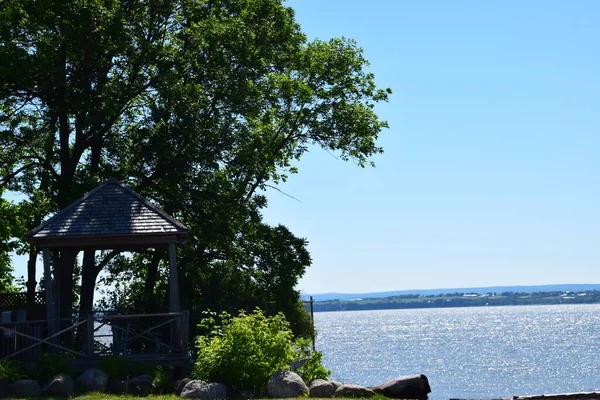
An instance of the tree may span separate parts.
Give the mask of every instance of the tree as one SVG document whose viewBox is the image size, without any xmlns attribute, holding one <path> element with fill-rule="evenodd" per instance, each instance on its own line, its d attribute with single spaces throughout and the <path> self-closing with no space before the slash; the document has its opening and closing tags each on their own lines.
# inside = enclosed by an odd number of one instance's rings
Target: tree
<svg viewBox="0 0 600 400">
<path fill-rule="evenodd" d="M 18 243 L 14 238 L 19 235 L 19 216 L 16 207 L 2 197 L 0 191 L 0 221 L 3 221 L 0 225 L 0 292 L 9 292 L 14 290 L 14 284 L 13 269 L 11 265 L 10 254 L 18 248 Z"/>
<path fill-rule="evenodd" d="M 283 227 L 269 227 L 261 222 L 261 210 L 268 205 L 263 192 L 297 171 L 294 164 L 312 146 L 324 148 L 361 166 L 369 165 L 371 156 L 382 151 L 375 143 L 380 131 L 387 126 L 374 112 L 374 103 L 387 100 L 390 91 L 377 88 L 372 74 L 365 72 L 368 63 L 356 42 L 342 38 L 308 41 L 295 21 L 293 10 L 283 5 L 281 0 L 151 0 L 142 2 L 114 0 L 60 1 L 6 0 L 0 13 L 0 172 L 0 185 L 32 199 L 47 198 L 46 214 L 56 212 L 108 177 L 117 177 L 191 227 L 190 241 L 180 252 L 184 298 L 199 302 L 206 300 L 242 302 L 243 295 L 258 285 L 276 301 L 291 295 L 290 304 L 298 300 L 292 288 L 310 261 L 304 242 Z M 130 295 L 138 299 L 162 293 L 160 251 L 129 257 L 86 251 L 83 257 L 81 307 L 89 310 L 99 266 L 108 265 L 110 273 L 128 274 L 139 291 Z M 62 252 L 54 255 L 59 265 L 61 288 L 72 288 L 77 252 Z M 61 289 L 63 313 L 69 312 L 72 294 Z M 132 266 L 141 267 L 146 275 L 132 273 Z M 238 299 L 228 299 L 229 293 L 237 293 Z"/>
</svg>

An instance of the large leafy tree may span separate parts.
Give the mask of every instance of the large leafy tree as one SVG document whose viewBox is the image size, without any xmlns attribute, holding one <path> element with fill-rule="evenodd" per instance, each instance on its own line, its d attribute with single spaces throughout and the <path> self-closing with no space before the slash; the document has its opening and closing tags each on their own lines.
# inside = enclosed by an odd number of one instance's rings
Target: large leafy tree
<svg viewBox="0 0 600 400">
<path fill-rule="evenodd" d="M 252 301 L 275 304 L 278 308 L 292 310 L 299 299 L 293 287 L 311 261 L 304 241 L 282 226 L 272 227 L 261 222 L 261 210 L 267 205 L 264 192 L 296 171 L 294 164 L 309 149 L 321 147 L 361 166 L 369 165 L 371 156 L 382 151 L 375 141 L 386 124 L 375 115 L 374 104 L 386 100 L 390 91 L 377 88 L 363 53 L 354 41 L 342 38 L 308 41 L 294 19 L 294 12 L 279 0 L 95 0 L 65 1 L 5 0 L 0 11 L 0 134 L 0 186 L 24 194 L 35 207 L 28 229 L 43 217 L 62 208 L 108 177 L 118 177 L 191 227 L 190 241 L 180 252 L 182 298 L 195 303 L 225 303 L 237 306 Z M 128 277 L 129 286 L 119 301 L 138 305 L 149 298 L 160 299 L 164 292 L 160 251 L 115 257 L 116 253 L 86 251 L 82 260 L 81 309 L 91 309 L 94 284 L 102 267 L 108 266 L 108 281 Z M 72 287 L 77 252 L 61 252 L 54 255 L 61 288 Z M 61 289 L 61 305 L 71 305 L 72 293 Z"/>
<path fill-rule="evenodd" d="M 20 215 L 18 207 L 1 197 L 2 193 L 0 190 L 0 281 L 0 292 L 10 292 L 15 290 L 13 271 L 10 258 L 12 252 L 16 251 L 20 246 L 17 239 L 22 233 Z"/>
</svg>

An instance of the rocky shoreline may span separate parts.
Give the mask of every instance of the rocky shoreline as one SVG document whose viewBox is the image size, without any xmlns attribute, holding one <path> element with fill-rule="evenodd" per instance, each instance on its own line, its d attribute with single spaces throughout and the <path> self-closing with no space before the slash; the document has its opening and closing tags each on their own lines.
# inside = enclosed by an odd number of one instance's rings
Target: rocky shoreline
<svg viewBox="0 0 600 400">
<path fill-rule="evenodd" d="M 335 397 L 350 398 L 368 398 L 379 394 L 390 398 L 426 400 L 431 391 L 427 377 L 423 375 L 417 375 L 400 377 L 372 387 L 365 387 L 360 385 L 317 379 L 309 384 L 305 383 L 299 375 L 291 371 L 280 371 L 270 376 L 265 393 L 248 390 L 232 391 L 222 383 L 208 382 L 187 378 L 175 382 L 173 388 L 176 395 L 182 398 L 210 400 L 232 398 L 247 399 L 268 397 L 273 398 L 295 398 L 302 397 L 325 398 Z M 23 379 L 8 383 L 0 378 L 0 398 L 35 398 L 43 396 L 64 396 L 73 397 L 74 393 L 82 394 L 90 392 L 97 392 L 115 394 L 128 394 L 138 396 L 147 396 L 156 392 L 152 377 L 147 374 L 131 378 L 111 380 L 105 371 L 98 369 L 87 369 L 75 380 L 69 375 L 61 373 L 54 376 L 43 386 L 37 380 Z"/>
<path fill-rule="evenodd" d="M 389 398 L 427 400 L 431 390 L 428 379 L 425 375 L 402 376 L 375 386 L 367 387 L 355 384 L 317 379 L 307 385 L 297 373 L 290 371 L 279 371 L 271 376 L 267 385 L 266 392 L 260 392 L 245 390 L 234 392 L 221 383 L 213 383 L 187 378 L 175 382 L 173 388 L 176 395 L 182 398 L 212 400 L 231 398 L 245 399 L 262 398 L 297 398 L 301 397 L 322 398 L 369 398 L 378 394 Z M 156 392 L 151 376 L 145 375 L 122 380 L 110 380 L 107 373 L 98 369 L 88 369 L 75 380 L 66 374 L 58 374 L 42 386 L 35 380 L 23 379 L 9 384 L 0 378 L 0 398 L 34 398 L 44 396 L 67 396 L 72 397 L 74 393 L 101 392 L 116 394 L 129 394 L 137 396 L 147 396 Z M 532 395 L 482 399 L 464 398 L 452 398 L 448 400 L 600 400 L 600 392 L 580 392 L 576 393 Z"/>
</svg>

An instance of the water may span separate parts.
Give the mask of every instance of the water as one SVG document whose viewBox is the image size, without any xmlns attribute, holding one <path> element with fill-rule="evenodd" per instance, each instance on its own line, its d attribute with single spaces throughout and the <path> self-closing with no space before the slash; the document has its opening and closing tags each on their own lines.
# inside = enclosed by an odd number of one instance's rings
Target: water
<svg viewBox="0 0 600 400">
<path fill-rule="evenodd" d="M 334 372 L 332 378 L 345 382 L 374 385 L 400 375 L 426 374 L 433 389 L 429 399 L 444 400 L 452 398 L 494 398 L 526 395 L 576 392 L 600 390 L 600 305 L 556 305 L 552 306 L 527 306 L 365 311 L 315 313 L 315 324 L 318 332 L 317 349 L 323 351 L 325 365 Z"/>
</svg>

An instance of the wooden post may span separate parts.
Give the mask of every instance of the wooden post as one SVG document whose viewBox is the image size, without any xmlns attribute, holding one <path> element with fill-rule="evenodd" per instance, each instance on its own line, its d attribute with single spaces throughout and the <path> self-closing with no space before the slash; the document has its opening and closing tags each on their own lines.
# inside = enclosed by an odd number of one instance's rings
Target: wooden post
<svg viewBox="0 0 600 400">
<path fill-rule="evenodd" d="M 169 251 L 170 273 L 169 283 L 170 291 L 170 295 L 169 312 L 180 312 L 180 302 L 178 286 L 178 278 L 176 256 L 176 250 L 175 243 L 173 242 L 169 244 Z"/>
<path fill-rule="evenodd" d="M 52 288 L 54 308 L 54 317 L 60 320 L 60 311 L 61 307 L 60 298 L 60 290 L 61 292 L 60 283 L 62 278 L 61 275 L 62 270 L 61 267 L 61 253 L 57 250 L 53 250 L 54 272 L 54 277 L 52 281 Z M 58 331 L 58 326 L 56 327 L 57 331 Z M 57 325 L 59 324 L 57 321 Z"/>
<path fill-rule="evenodd" d="M 87 315 L 87 327 L 86 331 L 87 337 L 86 343 L 88 357 L 93 357 L 94 353 L 94 321 L 95 323 L 94 314 L 90 311 Z"/>
<path fill-rule="evenodd" d="M 50 264 L 49 253 L 48 249 L 44 248 L 42 252 L 43 258 L 44 270 L 44 274 L 46 305 L 46 309 L 47 315 L 46 315 L 48 326 L 48 332 L 49 336 L 50 336 L 56 333 L 56 309 L 54 301 Z"/>
<path fill-rule="evenodd" d="M 181 321 L 182 319 L 181 330 L 181 349 L 184 356 L 188 356 L 189 348 L 189 312 L 190 311 L 186 310 L 182 312 Z"/>
<path fill-rule="evenodd" d="M 171 242 L 169 245 L 169 252 L 170 274 L 169 283 L 170 293 L 169 312 L 180 312 L 180 302 L 178 286 L 178 279 L 176 257 L 176 250 L 175 243 Z M 181 349 L 181 314 L 175 323 L 171 328 L 171 345 L 172 345 Z"/>
<path fill-rule="evenodd" d="M 315 341 L 315 337 L 314 318 L 314 301 L 312 296 L 310 296 L 310 310 L 312 329 L 312 350 L 314 351 L 316 350 Z"/>
</svg>

